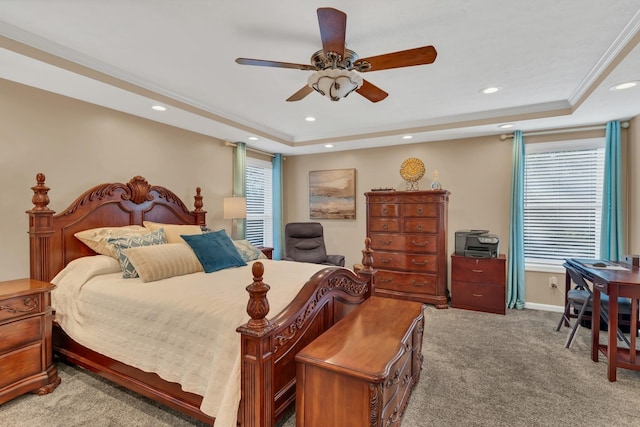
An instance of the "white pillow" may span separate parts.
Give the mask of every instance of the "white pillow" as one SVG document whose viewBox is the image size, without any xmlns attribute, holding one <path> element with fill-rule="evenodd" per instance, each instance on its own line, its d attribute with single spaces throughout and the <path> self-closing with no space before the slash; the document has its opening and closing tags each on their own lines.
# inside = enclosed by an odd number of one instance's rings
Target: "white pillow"
<svg viewBox="0 0 640 427">
<path fill-rule="evenodd" d="M 149 282 L 167 278 L 177 276 L 203 271 L 202 266 L 193 250 L 185 243 L 167 243 L 167 244 L 144 246 L 127 249 L 123 251 L 137 272 L 143 282 Z"/>
<path fill-rule="evenodd" d="M 181 243 L 186 244 L 185 240 L 180 237 L 182 235 L 188 235 L 203 234 L 200 225 L 189 225 L 169 224 L 157 223 L 149 221 L 143 221 L 144 226 L 150 231 L 155 231 L 161 228 L 163 229 L 168 243 Z"/>
<path fill-rule="evenodd" d="M 148 234 L 151 230 L 139 225 L 128 225 L 130 226 L 112 227 L 105 227 L 90 229 L 75 233 L 74 236 L 97 253 L 103 255 L 107 255 L 118 260 L 118 256 L 113 245 L 108 242 L 108 239 L 138 235 Z"/>
</svg>

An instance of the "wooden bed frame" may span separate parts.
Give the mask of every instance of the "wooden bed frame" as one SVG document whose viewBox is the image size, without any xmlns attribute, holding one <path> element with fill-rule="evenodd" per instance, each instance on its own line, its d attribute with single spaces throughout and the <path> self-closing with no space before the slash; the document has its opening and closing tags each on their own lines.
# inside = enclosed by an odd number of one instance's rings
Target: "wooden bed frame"
<svg viewBox="0 0 640 427">
<path fill-rule="evenodd" d="M 241 402 L 238 411 L 238 425 L 256 427 L 272 426 L 295 401 L 296 375 L 295 354 L 354 308 L 373 294 L 374 274 L 372 267 L 372 252 L 366 239 L 362 263 L 364 268 L 356 274 L 344 268 L 330 267 L 322 270 L 309 279 L 295 298 L 281 313 L 267 320 L 269 307 L 266 295 L 270 287 L 262 282 L 263 263 L 255 263 L 253 269 L 253 282 L 246 288 L 250 295 L 246 309 L 252 320 L 236 329 L 240 333 L 241 357 Z M 33 208 L 29 211 L 30 267 L 31 278 L 48 282 L 73 259 L 96 254 L 73 236 L 75 232 L 92 228 L 108 226 L 141 225 L 144 220 L 162 223 L 206 225 L 200 188 L 196 189 L 193 211 L 189 211 L 181 200 L 172 191 L 160 186 L 152 186 L 141 176 L 134 177 L 127 183 L 109 183 L 96 186 L 83 193 L 66 209 L 58 214 L 48 208 L 49 198 L 44 173 L 36 176 L 37 183 L 33 188 Z M 197 419 L 213 424 L 215 419 L 200 411 L 202 396 L 182 391 L 179 384 L 165 381 L 155 374 L 145 372 L 87 349 L 71 339 L 54 321 L 53 339 L 54 350 L 60 359 L 86 368 L 112 381 Z"/>
</svg>

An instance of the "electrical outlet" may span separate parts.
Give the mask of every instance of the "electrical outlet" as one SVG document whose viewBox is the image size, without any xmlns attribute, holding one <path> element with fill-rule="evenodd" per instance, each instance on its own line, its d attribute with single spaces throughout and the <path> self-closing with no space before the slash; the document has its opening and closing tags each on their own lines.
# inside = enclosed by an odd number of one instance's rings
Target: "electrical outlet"
<svg viewBox="0 0 640 427">
<path fill-rule="evenodd" d="M 550 277 L 549 278 L 549 287 L 554 289 L 558 287 L 558 280 L 556 276 L 552 276 Z"/>
</svg>

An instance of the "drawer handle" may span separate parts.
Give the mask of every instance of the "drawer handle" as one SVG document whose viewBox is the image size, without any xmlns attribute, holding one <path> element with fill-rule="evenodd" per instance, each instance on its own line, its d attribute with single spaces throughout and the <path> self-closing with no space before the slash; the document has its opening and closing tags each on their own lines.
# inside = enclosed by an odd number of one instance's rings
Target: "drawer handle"
<svg viewBox="0 0 640 427">
<path fill-rule="evenodd" d="M 417 261 L 414 259 L 412 259 L 412 263 L 415 265 L 424 266 L 422 265 L 427 265 L 428 261 L 426 260 L 422 262 L 418 261 Z"/>
<path fill-rule="evenodd" d="M 382 229 L 386 231 L 388 229 L 388 225 L 387 224 L 383 224 L 382 227 Z"/>
<path fill-rule="evenodd" d="M 423 208 L 419 207 L 417 210 L 418 215 L 419 214 L 422 214 L 423 212 Z"/>
<path fill-rule="evenodd" d="M 419 282 L 414 280 L 413 282 L 412 280 L 412 285 L 417 286 L 427 286 L 428 284 L 428 282 L 424 281 L 426 282 Z"/>
<path fill-rule="evenodd" d="M 384 241 L 385 240 L 379 240 L 379 243 L 382 245 L 390 245 L 392 242 L 392 240 L 388 240 Z"/>
<path fill-rule="evenodd" d="M 423 226 L 422 224 L 418 224 L 417 226 L 417 230 L 420 231 L 422 231 L 423 227 Z"/>
<path fill-rule="evenodd" d="M 382 209 L 382 213 L 386 215 L 388 214 L 388 210 L 386 207 Z"/>
<path fill-rule="evenodd" d="M 411 243 L 415 246 L 422 247 L 427 246 L 429 242 L 427 241 L 426 241 L 423 243 L 419 243 L 414 240 L 412 240 Z"/>
<path fill-rule="evenodd" d="M 388 380 L 386 386 L 387 388 L 399 382 L 400 378 L 401 371 L 399 368 L 395 373 L 393 377 Z"/>
<path fill-rule="evenodd" d="M 392 278 L 388 278 L 382 277 L 381 278 L 377 278 L 379 282 L 384 283 L 390 283 L 392 282 Z"/>
<path fill-rule="evenodd" d="M 393 260 L 391 259 L 380 259 L 380 262 L 387 264 L 391 262 Z"/>
<path fill-rule="evenodd" d="M 472 269 L 472 272 L 477 273 L 483 273 L 483 270 Z"/>
<path fill-rule="evenodd" d="M 477 297 L 483 297 L 483 294 L 472 294 L 472 296 Z"/>
</svg>

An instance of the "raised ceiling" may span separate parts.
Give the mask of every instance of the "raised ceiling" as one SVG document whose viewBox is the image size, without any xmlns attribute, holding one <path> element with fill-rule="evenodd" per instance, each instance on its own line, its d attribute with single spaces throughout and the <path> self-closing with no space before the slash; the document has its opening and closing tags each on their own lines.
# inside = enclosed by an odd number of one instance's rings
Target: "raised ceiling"
<svg viewBox="0 0 640 427">
<path fill-rule="evenodd" d="M 640 5 L 638 0 L 535 0 L 440 1 L 420 0 L 351 2 L 282 0 L 209 1 L 105 0 L 25 0 L 0 2 L 0 77 L 233 142 L 242 141 L 259 150 L 290 155 L 325 152 L 327 142 L 339 150 L 503 134 L 498 125 L 512 122 L 515 129 L 529 131 L 601 124 L 614 119 L 625 120 L 640 114 L 640 85 L 625 91 L 610 91 L 613 84 L 640 79 Z M 390 94 L 384 101 L 373 103 L 355 93 L 336 103 L 313 92 L 298 103 L 284 101 L 304 85 L 311 71 L 237 65 L 237 56 L 306 64 L 321 45 L 316 8 L 332 6 L 347 13 L 346 47 L 366 57 L 427 45 L 434 45 L 439 53 L 434 64 L 366 73 L 366 79 Z M 502 90 L 487 96 L 479 90 L 494 85 Z M 167 111 L 157 112 L 149 108 L 156 103 L 167 106 Z M 308 115 L 316 118 L 315 122 L 304 121 Z"/>
</svg>

